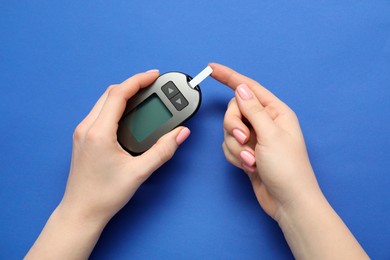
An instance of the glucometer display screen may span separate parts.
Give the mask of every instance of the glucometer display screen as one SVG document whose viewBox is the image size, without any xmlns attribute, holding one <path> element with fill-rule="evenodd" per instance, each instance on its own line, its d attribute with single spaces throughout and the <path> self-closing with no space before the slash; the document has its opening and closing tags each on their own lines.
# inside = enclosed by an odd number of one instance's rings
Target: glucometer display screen
<svg viewBox="0 0 390 260">
<path fill-rule="evenodd" d="M 145 100 L 127 115 L 123 119 L 125 124 L 129 130 L 138 142 L 141 142 L 172 117 L 171 113 L 166 107 L 157 95 L 158 94 L 153 94 Z"/>
</svg>

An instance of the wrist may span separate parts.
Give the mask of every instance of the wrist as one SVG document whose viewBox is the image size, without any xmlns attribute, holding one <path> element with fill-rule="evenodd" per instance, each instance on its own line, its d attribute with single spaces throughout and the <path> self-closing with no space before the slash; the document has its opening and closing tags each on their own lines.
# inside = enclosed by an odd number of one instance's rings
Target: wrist
<svg viewBox="0 0 390 260">
<path fill-rule="evenodd" d="M 369 258 L 343 222 L 325 198 L 321 191 L 318 192 L 305 194 L 288 205 L 280 208 L 276 215 L 276 219 L 296 259 L 365 259 Z"/>
<path fill-rule="evenodd" d="M 68 210 L 62 203 L 52 213 L 40 235 L 26 256 L 25 259 L 87 259 L 96 243 L 105 225 L 105 223 L 101 221 L 93 221 L 89 218 L 85 218 L 82 214 L 77 214 L 77 211 L 72 209 Z"/>
<path fill-rule="evenodd" d="M 62 201 L 57 207 L 52 214 L 50 218 L 54 218 L 59 221 L 72 226 L 76 228 L 81 227 L 90 230 L 91 232 L 95 231 L 96 232 L 101 232 L 104 228 L 108 222 L 110 218 L 106 218 L 100 214 L 93 214 L 92 212 L 82 208 L 75 205 L 70 206 Z"/>
<path fill-rule="evenodd" d="M 319 186 L 315 176 L 314 172 L 309 162 L 309 165 L 303 165 L 299 168 L 305 169 L 300 172 L 300 176 L 293 178 L 288 181 L 288 190 L 286 187 L 286 191 L 281 197 L 279 206 L 274 216 L 274 218 L 280 225 L 287 221 L 294 216 L 298 215 L 302 215 L 309 214 L 315 210 L 323 206 L 328 203 Z"/>
<path fill-rule="evenodd" d="M 329 205 L 326 199 L 322 193 L 320 189 L 310 192 L 302 193 L 294 199 L 283 205 L 279 208 L 275 215 L 275 219 L 283 231 L 287 229 L 297 221 L 304 221 L 308 218 L 329 207 Z"/>
</svg>

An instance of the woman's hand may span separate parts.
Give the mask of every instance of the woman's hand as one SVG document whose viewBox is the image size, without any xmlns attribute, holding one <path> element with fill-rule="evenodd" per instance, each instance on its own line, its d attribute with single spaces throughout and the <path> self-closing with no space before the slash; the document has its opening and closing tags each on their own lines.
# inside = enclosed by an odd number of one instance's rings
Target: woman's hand
<svg viewBox="0 0 390 260">
<path fill-rule="evenodd" d="M 133 76 L 121 84 L 110 86 L 102 96 L 89 114 L 77 127 L 74 133 L 74 139 L 71 169 L 65 194 L 60 206 L 77 211 L 88 218 L 107 221 L 126 204 L 138 188 L 155 170 L 172 157 L 181 142 L 189 136 L 189 129 L 180 127 L 165 135 L 151 148 L 140 156 L 134 157 L 130 155 L 120 146 L 117 140 L 118 123 L 125 109 L 127 100 L 141 89 L 151 84 L 159 74 L 154 71 Z"/>
<path fill-rule="evenodd" d="M 158 71 L 152 71 L 138 74 L 117 85 L 110 86 L 97 102 L 86 118 L 76 128 L 73 138 L 73 147 L 71 167 L 65 193 L 61 202 L 51 216 L 41 234 L 25 258 L 76 259 L 87 259 L 106 224 L 130 199 L 139 187 L 155 170 L 172 157 L 179 145 L 189 136 L 190 132 L 187 128 L 180 127 L 163 136 L 154 146 L 140 156 L 134 157 L 128 154 L 119 144 L 117 140 L 118 123 L 124 111 L 127 101 L 142 88 L 149 86 L 159 75 Z"/>
<path fill-rule="evenodd" d="M 222 65 L 212 64 L 213 70 L 213 77 L 235 90 L 235 97 L 230 101 L 224 120 L 225 139 L 223 145 L 223 150 L 228 161 L 245 171 L 250 178 L 257 198 L 261 206 L 272 218 L 276 219 L 278 211 L 281 207 L 291 204 L 302 196 L 316 196 L 321 193 L 307 155 L 304 139 L 295 113 L 285 104 L 258 83 Z"/>
<path fill-rule="evenodd" d="M 217 64 L 209 64 L 213 69 L 213 77 L 235 90 L 235 97 L 230 102 L 225 116 L 224 125 L 225 137 L 223 145 L 223 150 L 228 161 L 242 169 L 248 174 L 258 201 L 265 212 L 277 221 L 296 259 L 367 259 L 368 257 L 346 226 L 326 200 L 319 187 L 310 164 L 301 130 L 295 113 L 285 104 L 258 83 L 224 66 Z"/>
</svg>

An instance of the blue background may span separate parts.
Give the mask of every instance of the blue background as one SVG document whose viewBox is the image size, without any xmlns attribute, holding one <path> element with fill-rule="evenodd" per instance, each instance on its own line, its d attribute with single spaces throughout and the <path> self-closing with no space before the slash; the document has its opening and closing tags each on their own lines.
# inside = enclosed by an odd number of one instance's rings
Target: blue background
<svg viewBox="0 0 390 260">
<path fill-rule="evenodd" d="M 194 76 L 211 61 L 223 63 L 257 80 L 286 102 L 298 114 L 316 176 L 327 198 L 372 258 L 381 259 L 390 257 L 390 115 L 390 1 L 214 1 L 73 1 L 2 1 L 0 9 L 0 80 L 1 84 L 0 121 L 0 206 L 0 259 L 15 259 L 23 257 L 40 232 L 50 214 L 62 197 L 69 169 L 73 129 L 86 115 L 109 84 L 118 83 L 135 73 L 156 68 L 163 72 L 178 70 Z M 139 190 L 127 206 L 108 224 L 92 255 L 91 259 L 200 259 L 291 259 L 292 255 L 276 223 L 267 216 L 258 205 L 247 177 L 225 161 L 221 148 L 223 137 L 222 127 L 224 111 L 234 92 L 211 79 L 202 82 L 203 102 L 200 111 L 187 125 L 192 129 L 192 136 L 180 148 L 174 158 L 154 174 Z"/>
</svg>

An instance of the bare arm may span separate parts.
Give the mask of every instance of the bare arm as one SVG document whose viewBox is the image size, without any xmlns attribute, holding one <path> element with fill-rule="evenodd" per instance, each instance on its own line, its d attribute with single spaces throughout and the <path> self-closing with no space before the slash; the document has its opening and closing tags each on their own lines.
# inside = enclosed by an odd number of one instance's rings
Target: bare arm
<svg viewBox="0 0 390 260">
<path fill-rule="evenodd" d="M 227 160 L 247 173 L 259 203 L 266 213 L 277 221 L 296 259 L 368 259 L 367 255 L 347 227 L 328 203 L 321 191 L 316 179 L 308 157 L 304 140 L 296 115 L 290 108 L 269 91 L 255 81 L 238 73 L 223 65 L 212 63 L 213 72 L 212 76 L 217 80 L 235 90 L 235 96 L 229 104 L 225 117 L 224 124 L 225 137 L 223 148 Z"/>
<path fill-rule="evenodd" d="M 155 145 L 142 155 L 134 157 L 125 152 L 117 141 L 117 127 L 126 105 L 127 100 L 135 94 L 138 90 L 151 84 L 159 75 L 158 71 L 150 71 L 150 72 L 138 74 L 118 85 L 114 85 L 108 88 L 85 119 L 76 128 L 74 135 L 71 167 L 64 196 L 59 205 L 50 217 L 39 237 L 26 256 L 26 259 L 87 259 L 95 245 L 103 229 L 109 220 L 127 203 L 139 187 L 154 171 L 171 158 L 178 147 L 190 134 L 188 128 L 180 127 L 163 136 Z"/>
</svg>

